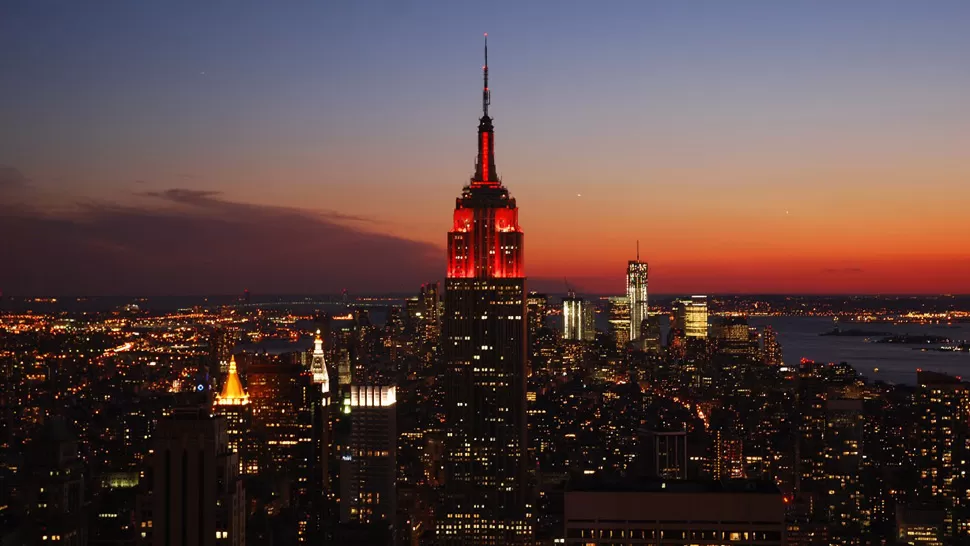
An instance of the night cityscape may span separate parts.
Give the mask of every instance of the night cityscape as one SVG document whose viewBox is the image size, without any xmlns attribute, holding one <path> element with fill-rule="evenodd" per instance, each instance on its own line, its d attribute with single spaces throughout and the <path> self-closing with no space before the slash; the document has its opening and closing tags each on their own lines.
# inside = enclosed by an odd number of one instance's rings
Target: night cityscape
<svg viewBox="0 0 970 546">
<path fill-rule="evenodd" d="M 602 6 L 491 7 L 485 21 L 468 22 L 470 8 L 391 7 L 242 8 L 107 4 L 100 9 L 13 3 L 0 9 L 0 58 L 20 79 L 1 112 L 0 181 L 0 546 L 560 545 L 970 545 L 970 344 L 970 218 L 963 212 L 968 194 L 970 4 L 839 3 L 696 3 L 707 18 L 660 1 Z M 792 171 L 781 190 L 726 180 L 757 172 L 699 153 L 664 182 L 625 183 L 610 169 L 591 182 L 577 182 L 586 155 L 622 154 L 628 96 L 593 82 L 616 68 L 607 52 L 647 47 L 635 34 L 687 29 L 728 25 L 697 45 L 729 62 L 812 68 L 814 62 L 863 71 L 898 66 L 901 95 L 888 88 L 871 103 L 901 101 L 880 128 L 834 112 L 862 108 L 853 95 L 810 130 L 911 131 L 912 142 L 874 139 L 848 153 L 877 154 L 886 187 L 875 188 L 854 163 L 820 197 Z M 397 78 L 375 83 L 364 38 L 405 21 L 428 33 L 402 38 L 401 52 L 436 51 L 434 61 L 382 52 L 417 71 L 390 104 L 411 104 L 424 125 L 367 99 L 373 88 L 394 96 Z M 557 48 L 512 36 L 532 26 L 538 41 L 560 30 L 590 30 L 564 42 L 596 42 L 560 91 L 523 79 Z M 418 101 L 415 81 L 435 70 L 455 70 L 455 82 Z M 720 136 L 741 163 L 761 118 Z M 779 168 L 791 159 L 781 126 L 759 158 Z M 330 100 L 314 111 L 300 112 L 304 97 L 287 77 L 318 86 Z M 259 113 L 246 92 L 228 90 L 239 76 L 276 101 Z M 950 140 L 927 155 L 937 168 L 911 172 L 918 152 L 937 132 Z M 549 153 L 585 129 L 589 116 L 607 119 L 590 141 Z M 827 144 L 792 129 L 790 144 L 823 158 Z M 418 156 L 440 162 L 427 169 L 406 154 L 426 138 L 448 146 Z M 270 135 L 238 136 L 236 118 L 249 123 L 264 115 Z M 791 46 L 748 56 L 743 30 L 753 39 Z M 157 83 L 172 68 L 191 70 L 194 83 Z M 214 119 L 223 119 L 226 142 L 201 143 Z M 293 162 L 260 183 L 257 162 Z M 562 106 L 563 96 L 600 93 L 597 104 Z M 679 129 L 658 123 L 637 147 Z M 922 69 L 946 71 L 948 79 L 912 82 Z M 722 187 L 677 177 L 707 177 L 724 170 Z M 101 116 L 83 137 L 66 125 Z M 549 107 L 548 125 L 537 131 L 530 117 Z M 821 28 L 844 50 L 823 52 Z M 333 165 L 315 182 L 295 173 Z M 558 166 L 532 183 L 530 176 L 550 160 Z M 289 58 L 326 58 L 312 70 Z M 730 106 L 731 90 L 704 98 Z M 335 126 L 314 134 L 308 127 L 325 118 Z M 137 167 L 156 173 L 122 184 Z M 223 17 L 225 28 L 193 32 Z M 259 69 L 236 71 L 243 56 Z M 799 35 L 785 39 L 771 21 Z"/>
</svg>

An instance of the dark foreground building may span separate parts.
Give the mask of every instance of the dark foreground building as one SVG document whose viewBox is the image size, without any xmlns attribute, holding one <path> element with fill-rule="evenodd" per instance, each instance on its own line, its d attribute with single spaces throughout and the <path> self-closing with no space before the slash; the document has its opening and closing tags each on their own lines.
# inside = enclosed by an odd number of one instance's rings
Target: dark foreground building
<svg viewBox="0 0 970 546">
<path fill-rule="evenodd" d="M 616 481 L 581 480 L 567 488 L 564 501 L 565 543 L 587 545 L 624 544 L 754 544 L 770 546 L 785 544 L 785 505 L 782 494 L 774 484 L 741 480 L 733 481 L 634 480 Z"/>
<path fill-rule="evenodd" d="M 483 112 L 478 129 L 478 158 L 474 177 L 456 201 L 453 229 L 448 234 L 448 263 L 443 322 L 446 396 L 445 421 L 445 481 L 443 501 L 436 515 L 439 544 L 522 544 L 531 541 L 526 458 L 526 297 L 523 264 L 523 234 L 518 225 L 518 208 L 496 173 L 494 158 L 494 130 L 488 113 L 487 50 L 483 96 Z"/>
<path fill-rule="evenodd" d="M 151 531 L 151 544 L 158 546 L 180 545 L 185 546 L 242 546 L 246 543 L 245 536 L 246 517 L 243 485 L 239 477 L 237 454 L 231 451 L 225 417 L 211 415 L 207 408 L 181 408 L 174 411 L 170 417 L 160 420 L 155 435 L 151 471 L 153 476 L 150 517 L 143 528 Z"/>
</svg>

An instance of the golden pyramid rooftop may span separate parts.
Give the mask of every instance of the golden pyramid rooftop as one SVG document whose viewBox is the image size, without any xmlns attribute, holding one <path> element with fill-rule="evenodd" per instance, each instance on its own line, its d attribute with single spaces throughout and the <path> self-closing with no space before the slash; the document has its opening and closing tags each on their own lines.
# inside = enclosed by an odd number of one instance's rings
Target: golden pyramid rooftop
<svg viewBox="0 0 970 546">
<path fill-rule="evenodd" d="M 249 403 L 249 396 L 245 391 L 238 376 L 236 363 L 233 355 L 230 361 L 228 373 L 221 393 L 216 396 L 215 405 L 241 405 Z"/>
</svg>

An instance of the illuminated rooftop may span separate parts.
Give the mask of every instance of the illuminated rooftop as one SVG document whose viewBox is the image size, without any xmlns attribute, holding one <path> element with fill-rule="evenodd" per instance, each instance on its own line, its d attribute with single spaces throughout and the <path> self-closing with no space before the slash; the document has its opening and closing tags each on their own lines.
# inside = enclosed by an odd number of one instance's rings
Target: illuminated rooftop
<svg viewBox="0 0 970 546">
<path fill-rule="evenodd" d="M 228 374 L 221 393 L 216 398 L 215 405 L 243 405 L 249 403 L 249 396 L 245 391 L 238 376 L 237 367 L 234 356 L 230 359 Z"/>
</svg>

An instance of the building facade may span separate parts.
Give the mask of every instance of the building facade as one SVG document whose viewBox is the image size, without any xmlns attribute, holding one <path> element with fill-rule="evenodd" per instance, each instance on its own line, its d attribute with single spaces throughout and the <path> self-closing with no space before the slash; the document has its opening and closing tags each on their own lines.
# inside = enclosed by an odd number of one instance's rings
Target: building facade
<svg viewBox="0 0 970 546">
<path fill-rule="evenodd" d="M 229 446 L 229 438 L 225 418 L 211 415 L 207 408 L 186 408 L 173 411 L 172 415 L 159 421 L 155 435 L 152 465 L 151 519 L 146 527 L 152 530 L 152 544 L 159 546 L 178 544 L 186 546 L 242 546 L 246 543 L 245 534 L 246 515 L 243 485 L 239 478 L 237 458 Z"/>
<path fill-rule="evenodd" d="M 396 388 L 392 386 L 367 386 L 353 385 L 350 391 L 350 430 L 349 451 L 341 457 L 340 466 L 341 499 L 340 508 L 340 523 L 375 524 L 381 522 L 392 525 L 396 511 L 396 495 L 395 491 L 396 467 L 397 421 Z"/>
<path fill-rule="evenodd" d="M 773 546 L 785 544 L 785 504 L 781 493 L 774 484 L 745 481 L 685 481 L 629 480 L 605 483 L 592 480 L 581 480 L 565 491 L 564 506 L 565 529 L 562 543 L 587 546 L 609 545 L 702 544 L 752 544 Z"/>
<path fill-rule="evenodd" d="M 610 332 L 620 350 L 624 349 L 631 338 L 631 310 L 628 297 L 621 296 L 609 298 L 609 316 Z"/>
<path fill-rule="evenodd" d="M 675 301 L 674 308 L 674 319 L 673 328 L 682 331 L 687 339 L 706 339 L 708 335 L 708 310 L 707 297 L 702 295 L 695 295 L 690 298 Z"/>
</svg>

